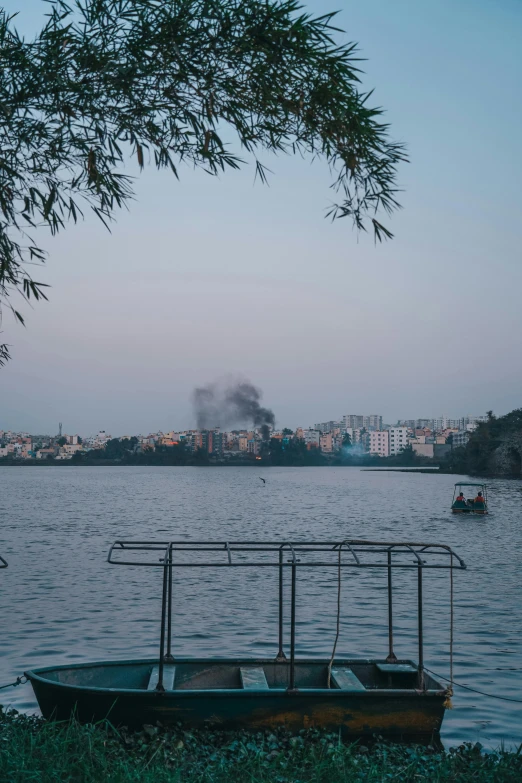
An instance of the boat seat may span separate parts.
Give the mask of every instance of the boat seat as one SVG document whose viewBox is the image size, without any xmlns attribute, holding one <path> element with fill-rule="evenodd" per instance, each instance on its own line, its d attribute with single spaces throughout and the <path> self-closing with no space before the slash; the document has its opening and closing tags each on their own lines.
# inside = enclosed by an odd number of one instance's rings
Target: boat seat
<svg viewBox="0 0 522 783">
<path fill-rule="evenodd" d="M 386 674 L 415 674 L 418 672 L 418 668 L 410 664 L 377 663 L 376 666 L 379 671 Z"/>
<path fill-rule="evenodd" d="M 266 690 L 269 688 L 264 671 L 262 667 L 240 667 L 240 676 L 243 689 Z"/>
<path fill-rule="evenodd" d="M 356 692 L 359 691 L 363 691 L 367 690 L 350 668 L 344 668 L 342 669 L 332 669 L 331 674 L 331 679 L 337 688 L 346 691 Z"/>
<path fill-rule="evenodd" d="M 166 690 L 174 690 L 175 671 L 176 669 L 175 665 L 169 664 L 164 664 L 163 671 L 163 685 Z M 147 690 L 156 690 L 159 680 L 159 665 L 155 665 L 152 669 L 149 680 Z"/>
</svg>

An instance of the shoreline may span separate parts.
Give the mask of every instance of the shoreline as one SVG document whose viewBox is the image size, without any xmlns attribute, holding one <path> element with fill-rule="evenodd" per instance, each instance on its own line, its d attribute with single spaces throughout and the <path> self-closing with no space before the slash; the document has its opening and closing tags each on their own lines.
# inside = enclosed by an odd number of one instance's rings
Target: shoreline
<svg viewBox="0 0 522 783">
<path fill-rule="evenodd" d="M 210 728 L 206 730 L 184 730 L 180 724 L 168 729 L 159 726 L 143 726 L 141 731 L 132 732 L 124 727 L 115 730 L 108 722 L 95 725 L 81 725 L 76 722 L 52 723 L 35 716 L 0 710 L 0 776 L 2 780 L 77 781 L 96 783 L 102 780 L 116 780 L 122 783 L 174 783 L 181 780 L 185 783 L 227 783 L 235 781 L 320 783 L 344 783 L 357 780 L 376 783 L 386 780 L 429 781 L 470 783 L 474 781 L 515 783 L 522 779 L 522 754 L 501 748 L 485 752 L 480 743 L 465 743 L 448 750 L 433 745 L 425 746 L 388 743 L 370 738 L 342 742 L 339 734 L 309 729 L 293 735 L 281 728 L 250 734 L 244 731 L 222 732 Z"/>
<path fill-rule="evenodd" d="M 407 473 L 417 473 L 426 474 L 430 473 L 448 475 L 452 475 L 445 471 L 440 469 L 440 467 L 435 467 L 431 468 L 427 467 L 411 468 L 403 468 L 399 467 L 395 468 L 389 467 L 383 467 L 381 468 L 363 468 L 363 472 L 384 472 Z"/>
<path fill-rule="evenodd" d="M 62 467 L 182 467 L 212 468 L 217 467 L 272 468 L 274 467 L 299 468 L 320 467 L 324 468 L 337 467 L 357 467 L 367 471 L 414 472 L 443 472 L 439 466 L 428 467 L 426 466 L 412 467 L 396 465 L 380 466 L 366 462 L 343 462 L 325 461 L 321 463 L 309 463 L 279 464 L 264 460 L 248 461 L 224 461 L 192 462 L 188 461 L 183 463 L 154 461 L 129 461 L 96 459 L 87 461 L 60 460 L 56 461 L 44 460 L 34 460 L 0 461 L 0 467 L 45 467 L 49 468 Z"/>
</svg>

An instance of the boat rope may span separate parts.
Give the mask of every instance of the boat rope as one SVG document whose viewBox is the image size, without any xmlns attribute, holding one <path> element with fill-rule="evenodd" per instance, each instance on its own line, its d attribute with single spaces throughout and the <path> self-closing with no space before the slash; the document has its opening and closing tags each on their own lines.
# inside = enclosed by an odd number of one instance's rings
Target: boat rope
<svg viewBox="0 0 522 783">
<path fill-rule="evenodd" d="M 513 702 L 518 703 L 522 703 L 522 699 L 519 699 L 502 696 L 482 691 L 463 684 L 450 679 L 426 667 L 425 666 L 425 670 L 429 672 L 438 678 L 457 686 L 470 691 L 484 696 L 501 700 Z"/>
<path fill-rule="evenodd" d="M 450 643 L 449 647 L 450 665 L 450 683 L 446 693 L 446 698 L 443 706 L 448 709 L 452 709 L 453 707 L 451 699 L 454 693 L 453 688 L 453 654 L 454 632 L 454 591 L 453 568 L 453 551 L 451 551 L 450 562 Z"/>
<path fill-rule="evenodd" d="M 450 684 L 446 691 L 446 698 L 444 704 L 445 708 L 452 709 L 451 697 L 454 695 L 453 686 L 457 686 L 477 694 L 487 697 L 517 703 L 522 703 L 522 699 L 506 697 L 482 691 L 455 681 L 454 676 L 454 591 L 453 565 L 453 552 L 451 552 L 450 575 L 450 641 L 449 646 L 450 668 L 450 677 L 448 678 L 424 666 L 424 670 Z M 339 637 L 340 631 L 341 595 L 341 561 L 342 547 L 340 547 L 338 553 L 337 603 L 336 634 L 331 657 L 328 666 L 327 688 L 331 688 L 331 673 Z"/>
<path fill-rule="evenodd" d="M 338 580 L 337 603 L 336 635 L 331 657 L 328 665 L 327 680 L 327 688 L 330 689 L 331 685 L 331 673 L 340 631 L 341 596 L 341 564 L 342 544 L 338 551 Z"/>
<path fill-rule="evenodd" d="M 19 677 L 18 676 L 15 682 L 0 686 L 0 690 L 5 689 L 11 687 L 15 687 L 19 685 L 24 684 L 28 681 L 24 674 L 23 676 Z"/>
</svg>

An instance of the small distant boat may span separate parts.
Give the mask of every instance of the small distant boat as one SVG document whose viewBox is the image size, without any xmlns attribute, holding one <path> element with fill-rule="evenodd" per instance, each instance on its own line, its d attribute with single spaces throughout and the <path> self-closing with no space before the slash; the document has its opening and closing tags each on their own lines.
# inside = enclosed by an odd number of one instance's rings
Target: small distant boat
<svg viewBox="0 0 522 783">
<path fill-rule="evenodd" d="M 1 556 L 0 557 L 0 568 L 7 568 L 8 566 L 8 564 L 6 560 Z"/>
<path fill-rule="evenodd" d="M 483 483 L 471 482 L 457 482 L 454 487 L 453 499 L 451 507 L 452 512 L 456 514 L 476 514 L 483 515 L 488 514 L 487 486 Z M 473 487 L 475 497 L 471 498 L 465 498 L 464 495 L 467 487 Z"/>
<path fill-rule="evenodd" d="M 338 732 L 345 738 L 382 736 L 389 739 L 437 744 L 449 691 L 424 669 L 423 578 L 428 569 L 466 569 L 465 562 L 449 547 L 444 545 L 346 540 L 325 542 L 215 542 L 197 541 L 145 542 L 117 541 L 111 548 L 108 559 L 111 564 L 156 567 L 163 569 L 159 655 L 155 660 L 109 661 L 40 668 L 27 672 L 44 718 L 65 720 L 74 715 L 80 722 L 95 722 L 108 718 L 113 724 L 134 727 L 160 722 L 165 726 L 180 723 L 188 728 L 240 729 L 256 731 L 282 726 L 292 731 L 316 727 Z M 172 613 L 177 601 L 173 592 L 173 570 L 181 577 L 185 569 L 252 568 L 263 574 L 265 567 L 278 570 L 278 652 L 273 658 L 175 658 L 172 652 Z M 347 568 L 380 569 L 387 589 L 388 635 L 385 654 L 375 659 L 335 657 L 341 614 L 341 581 Z M 331 657 L 296 658 L 296 613 L 298 576 L 334 568 L 332 584 L 338 593 L 337 632 Z M 413 573 L 417 596 L 417 630 L 418 662 L 395 656 L 399 643 L 394 637 L 392 573 L 398 568 Z M 290 644 L 284 645 L 284 606 L 289 604 Z M 450 650 L 452 643 L 452 613 L 450 613 Z"/>
</svg>

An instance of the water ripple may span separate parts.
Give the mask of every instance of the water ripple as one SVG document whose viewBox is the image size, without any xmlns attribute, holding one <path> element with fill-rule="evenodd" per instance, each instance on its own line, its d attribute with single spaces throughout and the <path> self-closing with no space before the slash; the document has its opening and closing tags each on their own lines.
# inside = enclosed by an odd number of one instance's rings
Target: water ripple
<svg viewBox="0 0 522 783">
<path fill-rule="evenodd" d="M 455 574 L 456 628 L 455 678 L 463 684 L 511 698 L 522 698 L 522 602 L 519 597 L 522 568 L 522 527 L 519 522 L 521 482 L 492 481 L 488 487 L 493 513 L 486 518 L 455 517 L 447 511 L 455 478 L 449 476 L 377 473 L 343 468 L 269 469 L 266 486 L 260 485 L 255 472 L 244 468 L 66 468 L 51 469 L 3 468 L 0 473 L 0 552 L 8 558 L 10 568 L 0 573 L 0 685 L 11 680 L 25 668 L 52 663 L 153 656 L 157 654 L 161 576 L 146 569 L 113 568 L 106 563 L 107 550 L 115 538 L 245 539 L 360 538 L 428 539 L 453 546 L 468 564 L 468 571 Z M 275 655 L 277 648 L 277 585 L 275 573 L 219 569 L 175 575 L 174 655 Z M 359 657 L 384 656 L 387 651 L 386 585 L 382 573 L 352 572 L 343 579 L 341 634 L 338 655 Z M 490 748 L 504 741 L 508 747 L 522 742 L 522 705 L 494 700 L 456 688 L 453 710 L 446 714 L 443 736 L 447 744 L 479 740 Z M 335 634 L 336 574 L 303 574 L 298 583 L 297 645 L 300 656 L 330 655 Z M 425 579 L 425 664 L 431 669 L 448 675 L 448 574 L 431 572 Z M 396 653 L 416 659 L 414 574 L 399 573 L 394 581 Z M 2 693 L 2 703 L 32 712 L 36 707 L 29 685 Z"/>
</svg>

